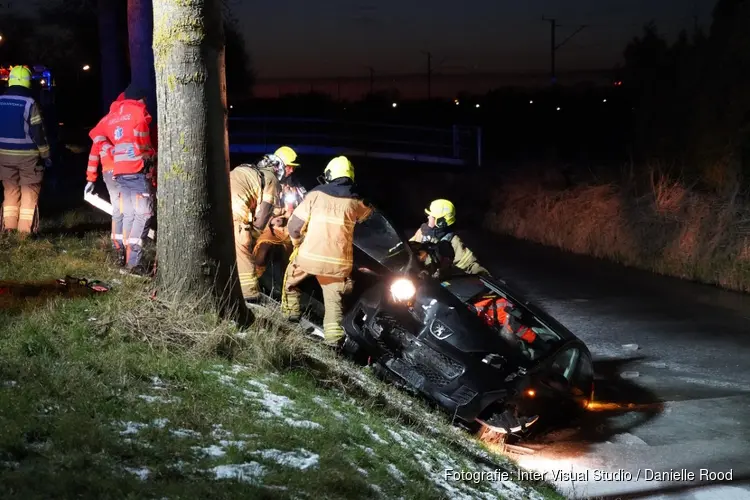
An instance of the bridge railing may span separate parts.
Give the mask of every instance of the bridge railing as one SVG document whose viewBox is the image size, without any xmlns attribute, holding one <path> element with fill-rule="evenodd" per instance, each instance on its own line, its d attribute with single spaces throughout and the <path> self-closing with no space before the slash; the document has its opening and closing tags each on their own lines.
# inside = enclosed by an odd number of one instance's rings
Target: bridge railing
<svg viewBox="0 0 750 500">
<path fill-rule="evenodd" d="M 284 117 L 238 117 L 229 117 L 230 152 L 261 154 L 266 153 L 283 144 L 291 145 L 302 154 L 336 155 L 340 154 L 422 162 L 462 165 L 481 165 L 482 157 L 481 128 L 468 126 L 432 127 L 323 119 Z"/>
</svg>

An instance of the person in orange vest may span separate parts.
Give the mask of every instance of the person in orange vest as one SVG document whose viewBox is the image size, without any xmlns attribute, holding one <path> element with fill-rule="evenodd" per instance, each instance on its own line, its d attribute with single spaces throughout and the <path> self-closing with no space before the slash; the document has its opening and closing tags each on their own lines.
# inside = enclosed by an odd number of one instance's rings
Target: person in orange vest
<svg viewBox="0 0 750 500">
<path fill-rule="evenodd" d="M 146 108 L 145 102 L 146 92 L 131 84 L 126 90 L 123 100 L 115 103 L 109 113 L 97 125 L 91 133 L 95 141 L 104 138 L 112 144 L 113 166 L 113 175 L 120 193 L 120 206 L 123 216 L 123 238 L 126 249 L 126 272 L 141 276 L 148 276 L 152 273 L 141 263 L 143 252 L 143 243 L 148 233 L 148 224 L 153 212 L 153 198 L 149 172 L 156 153 L 152 146 L 150 126 L 152 119 Z"/>
<path fill-rule="evenodd" d="M 17 230 L 24 235 L 35 232 L 38 220 L 37 206 L 45 168 L 51 167 L 50 150 L 45 131 L 40 106 L 32 96 L 31 89 L 32 73 L 26 66 L 16 66 L 10 71 L 7 90 L 0 98 L 0 177 L 4 190 L 2 226 L 5 231 Z"/>
<path fill-rule="evenodd" d="M 316 187 L 307 193 L 301 204 L 293 212 L 287 226 L 290 237 L 295 248 L 287 268 L 282 289 L 282 312 L 291 321 L 300 321 L 300 283 L 309 277 L 315 276 L 322 289 L 325 309 L 323 321 L 324 342 L 330 346 L 337 346 L 344 336 L 343 320 L 343 298 L 353 266 L 353 242 L 355 225 L 372 215 L 372 209 L 358 195 L 354 182 L 354 170 L 350 161 L 344 156 L 339 156 L 330 161 L 324 171 L 325 184 Z"/>
<path fill-rule="evenodd" d="M 108 191 L 112 210 L 112 219 L 111 238 L 112 244 L 119 266 L 124 266 L 126 255 L 123 237 L 123 217 L 120 207 L 120 192 L 113 173 L 114 166 L 113 145 L 105 136 L 96 136 L 96 129 L 92 129 L 89 134 L 93 142 L 89 155 L 86 177 L 87 182 L 83 195 L 93 193 L 98 176 L 98 167 L 101 162 L 102 176 Z M 117 104 L 124 100 L 126 95 L 122 92 L 110 107 L 110 112 L 116 109 Z"/>
</svg>

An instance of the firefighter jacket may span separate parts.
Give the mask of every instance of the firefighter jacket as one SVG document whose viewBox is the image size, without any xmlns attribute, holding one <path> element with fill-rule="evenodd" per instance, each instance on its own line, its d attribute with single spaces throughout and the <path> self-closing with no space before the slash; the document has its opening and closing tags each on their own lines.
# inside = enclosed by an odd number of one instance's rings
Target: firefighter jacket
<svg viewBox="0 0 750 500">
<path fill-rule="evenodd" d="M 40 107 L 33 97 L 30 90 L 23 87 L 14 85 L 8 88 L 4 95 L 0 96 L 0 155 L 23 157 L 40 157 L 46 160 L 50 155 L 50 150 L 45 131 Z"/>
<path fill-rule="evenodd" d="M 277 176 L 271 168 L 261 168 L 248 164 L 243 164 L 233 169 L 230 173 L 230 186 L 232 205 L 233 220 L 247 225 L 251 224 L 260 216 L 257 212 L 263 203 L 269 204 L 266 220 L 274 207 L 280 206 L 279 195 L 281 189 Z M 266 224 L 262 225 L 258 230 L 263 230 Z"/>
<path fill-rule="evenodd" d="M 288 231 L 294 245 L 299 247 L 295 263 L 303 271 L 311 275 L 341 278 L 348 277 L 351 273 L 353 262 L 353 241 L 355 225 L 370 216 L 372 209 L 356 194 L 353 182 L 345 177 L 315 188 L 308 192 L 301 204 L 295 209 L 288 223 Z M 304 232 L 304 239 L 300 241 Z"/>
<path fill-rule="evenodd" d="M 423 224 L 409 241 L 437 243 L 446 242 L 450 243 L 450 248 L 446 247 L 446 257 L 451 258 L 453 266 L 462 270 L 468 274 L 489 274 L 489 272 L 479 264 L 475 256 L 471 250 L 465 246 L 459 236 L 452 232 L 435 228 L 430 228 L 427 224 Z"/>
<path fill-rule="evenodd" d="M 151 142 L 150 129 L 151 117 L 144 104 L 135 100 L 125 99 L 113 103 L 110 108 L 110 113 L 103 117 L 90 134 L 95 144 L 107 141 L 112 144 L 112 155 L 114 162 L 113 172 L 115 176 L 139 173 L 143 172 L 146 165 L 145 161 L 150 159 L 156 154 Z"/>
</svg>

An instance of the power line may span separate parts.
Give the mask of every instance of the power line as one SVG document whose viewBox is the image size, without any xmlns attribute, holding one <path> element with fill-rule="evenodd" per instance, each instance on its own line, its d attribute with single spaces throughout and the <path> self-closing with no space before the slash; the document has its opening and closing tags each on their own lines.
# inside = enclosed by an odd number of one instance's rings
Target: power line
<svg viewBox="0 0 750 500">
<path fill-rule="evenodd" d="M 556 52 L 569 41 L 589 25 L 582 25 L 575 31 L 560 43 L 556 44 L 556 29 L 562 25 L 557 24 L 557 20 L 554 18 L 548 18 L 544 15 L 542 20 L 550 23 L 551 30 L 550 43 L 551 67 L 550 74 L 551 72 L 551 81 L 554 85 L 556 82 Z"/>
</svg>

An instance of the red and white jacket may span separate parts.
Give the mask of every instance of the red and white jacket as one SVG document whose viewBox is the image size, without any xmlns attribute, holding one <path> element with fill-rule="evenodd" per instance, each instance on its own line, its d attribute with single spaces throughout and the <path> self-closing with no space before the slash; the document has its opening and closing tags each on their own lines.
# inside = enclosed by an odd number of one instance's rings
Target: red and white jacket
<svg viewBox="0 0 750 500">
<path fill-rule="evenodd" d="M 143 103 L 139 101 L 127 99 L 120 101 L 115 101 L 110 108 L 110 113 L 103 118 L 90 133 L 95 145 L 99 144 L 100 157 L 106 143 L 112 144 L 106 151 L 111 155 L 113 162 L 113 172 L 114 176 L 140 173 L 144 168 L 144 161 L 154 156 L 156 152 L 152 146 L 150 129 L 151 117 Z"/>
</svg>

